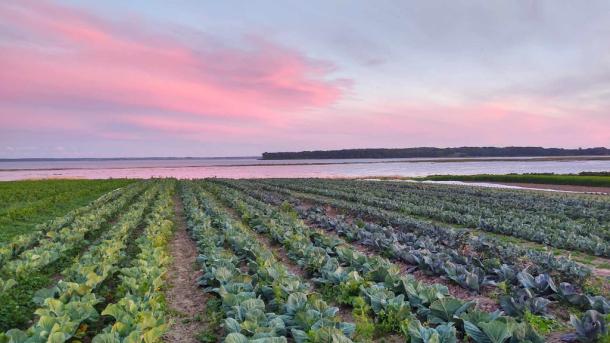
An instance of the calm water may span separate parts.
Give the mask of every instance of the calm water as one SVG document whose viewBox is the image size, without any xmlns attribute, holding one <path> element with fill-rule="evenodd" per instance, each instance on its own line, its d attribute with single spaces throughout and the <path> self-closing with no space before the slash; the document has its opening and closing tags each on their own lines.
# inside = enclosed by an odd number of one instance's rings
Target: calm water
<svg viewBox="0 0 610 343">
<path fill-rule="evenodd" d="M 584 171 L 610 171 L 610 160 L 560 161 L 486 161 L 482 159 L 472 162 L 439 162 L 433 159 L 345 160 L 312 160 L 264 161 L 253 158 L 227 158 L 222 159 L 144 160 L 63 161 L 26 161 L 10 162 L 0 161 L 0 181 L 46 178 L 139 178 L 162 177 L 191 178 L 216 177 L 233 178 L 304 177 L 353 177 L 376 176 L 423 176 L 433 174 L 480 174 L 484 173 L 495 174 L 544 172 L 565 173 L 576 173 Z"/>
</svg>

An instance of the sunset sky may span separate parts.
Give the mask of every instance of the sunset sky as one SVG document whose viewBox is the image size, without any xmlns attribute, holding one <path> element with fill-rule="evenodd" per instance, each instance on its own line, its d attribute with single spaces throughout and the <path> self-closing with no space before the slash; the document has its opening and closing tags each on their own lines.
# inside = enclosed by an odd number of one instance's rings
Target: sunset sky
<svg viewBox="0 0 610 343">
<path fill-rule="evenodd" d="M 4 0 L 0 2 L 0 157 L 250 156 L 269 151 L 378 147 L 451 146 L 520 146 L 573 147 L 610 146 L 610 2 L 606 1 L 269 1 L 42 1 Z"/>
</svg>

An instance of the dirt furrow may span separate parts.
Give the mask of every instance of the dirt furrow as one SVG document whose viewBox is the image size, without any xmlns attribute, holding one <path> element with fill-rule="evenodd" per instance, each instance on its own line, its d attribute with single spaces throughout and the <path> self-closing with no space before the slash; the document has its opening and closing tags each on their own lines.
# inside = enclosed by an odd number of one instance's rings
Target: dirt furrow
<svg viewBox="0 0 610 343">
<path fill-rule="evenodd" d="M 174 199 L 176 218 L 175 222 L 176 226 L 174 236 L 169 248 L 174 259 L 168 272 L 168 289 L 166 293 L 166 299 L 172 323 L 170 330 L 164 335 L 164 341 L 170 343 L 197 343 L 201 341 L 196 337 L 208 328 L 204 319 L 208 297 L 198 285 L 197 280 L 201 273 L 196 267 L 195 263 L 198 253 L 195 243 L 188 235 L 181 201 L 177 195 Z"/>
</svg>

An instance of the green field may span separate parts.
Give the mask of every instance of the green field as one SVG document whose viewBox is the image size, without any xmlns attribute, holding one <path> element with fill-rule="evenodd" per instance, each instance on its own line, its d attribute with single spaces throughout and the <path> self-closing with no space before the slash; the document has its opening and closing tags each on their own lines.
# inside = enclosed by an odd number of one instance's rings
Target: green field
<svg viewBox="0 0 610 343">
<path fill-rule="evenodd" d="M 0 343 L 69 342 L 312 342 L 341 342 L 536 343 L 563 338 L 575 342 L 608 342 L 607 326 L 610 313 L 610 263 L 610 197 L 595 195 L 547 193 L 460 186 L 378 181 L 316 179 L 193 180 L 156 179 L 135 181 L 35 181 L 0 183 L 1 210 L 11 214 L 21 233 L 0 243 Z"/>
<path fill-rule="evenodd" d="M 126 186 L 134 181 L 123 180 L 60 180 L 0 182 L 0 243 L 7 241 L 19 234 L 29 232 L 38 225 L 57 216 L 61 216 L 72 210 L 88 203 L 111 190 Z"/>
<path fill-rule="evenodd" d="M 606 174 L 602 175 L 552 174 L 518 174 L 496 175 L 483 174 L 477 175 L 434 175 L 416 179 L 420 180 L 449 181 L 469 181 L 515 183 L 530 183 L 545 184 L 568 185 L 599 187 L 610 187 L 610 175 Z"/>
</svg>

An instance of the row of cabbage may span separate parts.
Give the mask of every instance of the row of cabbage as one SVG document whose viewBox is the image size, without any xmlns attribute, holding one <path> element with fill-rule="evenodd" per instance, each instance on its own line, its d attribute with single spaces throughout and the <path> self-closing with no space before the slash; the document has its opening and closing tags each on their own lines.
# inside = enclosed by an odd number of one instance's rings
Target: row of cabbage
<svg viewBox="0 0 610 343">
<path fill-rule="evenodd" d="M 438 284 L 428 286 L 416 280 L 410 275 L 403 275 L 398 267 L 384 258 L 364 255 L 340 239 L 310 229 L 289 211 L 284 211 L 265 204 L 247 195 L 222 186 L 212 185 L 209 189 L 236 210 L 246 222 L 260 233 L 268 236 L 283 247 L 290 258 L 312 275 L 314 283 L 330 292 L 334 298 L 341 302 L 354 307 L 354 317 L 364 321 L 368 315 L 373 315 L 376 331 L 402 333 L 414 342 L 429 341 L 454 342 L 461 337 L 468 337 L 476 342 L 510 342 L 543 341 L 529 325 L 506 316 L 502 316 L 501 312 L 488 313 L 475 308 L 476 303 L 462 301 L 451 296 L 445 286 Z"/>
<path fill-rule="evenodd" d="M 39 240 L 43 239 L 48 232 L 57 231 L 71 224 L 78 217 L 119 197 L 123 193 L 121 188 L 103 195 L 88 205 L 75 209 L 61 217 L 56 218 L 44 223 L 37 225 L 31 232 L 14 237 L 11 241 L 0 244 L 0 269 L 6 261 L 14 258 L 22 252 L 34 246 Z"/>
<path fill-rule="evenodd" d="M 419 236 L 368 222 L 360 221 L 356 223 L 348 222 L 341 216 L 331 218 L 325 215 L 322 208 L 308 208 L 296 206 L 301 217 L 324 228 L 335 232 L 353 242 L 357 242 L 381 253 L 420 268 L 429 274 L 442 275 L 465 288 L 478 291 L 482 285 L 498 286 L 504 294 L 500 296 L 500 305 L 507 314 L 519 318 L 527 317 L 531 320 L 533 315 L 540 315 L 550 319 L 554 317 L 548 313 L 548 305 L 553 302 L 589 311 L 584 314 L 585 324 L 576 317 L 571 318 L 572 324 L 581 334 L 581 338 L 602 336 L 604 330 L 604 316 L 610 314 L 610 302 L 603 297 L 583 294 L 574 286 L 566 282 L 556 283 L 553 277 L 546 274 L 531 276 L 526 267 L 522 270 L 508 259 L 508 264 L 500 264 L 496 261 L 479 260 L 475 257 L 463 257 L 468 252 L 462 248 L 459 252 L 449 249 L 442 249 L 442 246 L 433 244 L 440 237 Z M 243 182 L 232 181 L 227 184 L 259 199 L 277 205 L 290 198 L 280 196 L 251 187 L 246 187 Z"/>
<path fill-rule="evenodd" d="M 131 261 L 129 266 L 121 269 L 119 277 L 121 281 L 118 288 L 123 295 L 115 294 L 121 299 L 106 306 L 101 315 L 110 316 L 114 319 L 114 323 L 95 336 L 91 342 L 96 343 L 147 342 L 158 342 L 166 331 L 169 325 L 166 319 L 166 308 L 163 292 L 165 277 L 171 259 L 168 248 L 168 243 L 173 232 L 173 224 L 172 219 L 174 214 L 172 196 L 175 189 L 175 184 L 172 180 L 163 182 L 161 192 L 145 222 L 146 226 L 141 236 L 137 238 L 136 242 L 139 252 L 137 256 Z"/>
<path fill-rule="evenodd" d="M 320 211 L 313 210 L 308 212 L 307 219 L 317 223 L 328 230 L 333 230 L 350 240 L 411 264 L 416 263 L 418 267 L 430 274 L 443 276 L 465 288 L 478 291 L 481 285 L 489 285 L 498 286 L 502 291 L 499 300 L 502 309 L 509 315 L 521 318 L 532 315 L 541 315 L 552 320 L 554 316 L 549 313 L 549 304 L 557 302 L 561 305 L 574 306 L 582 310 L 593 310 L 586 316 L 594 318 L 600 323 L 600 334 L 605 322 L 602 316 L 610 314 L 610 302 L 604 297 L 584 294 L 571 284 L 566 282 L 557 283 L 549 274 L 541 274 L 535 277 L 528 273 L 527 268 L 521 271 L 516 270 L 513 266 L 504 264 L 497 268 L 485 271 L 485 265 L 474 263 L 472 259 L 464 258 L 458 254 L 428 253 L 425 249 L 423 256 L 417 247 L 415 254 L 413 250 L 404 250 L 407 246 L 397 242 L 406 242 L 397 237 L 391 228 L 384 228 L 375 224 L 368 223 L 362 226 L 350 224 L 320 215 Z M 573 320 L 574 328 L 581 328 L 580 322 Z M 410 240 L 405 243 L 416 243 Z"/>
<path fill-rule="evenodd" d="M 291 189 L 360 203 L 406 214 L 426 217 L 452 224 L 462 225 L 500 234 L 510 235 L 555 247 L 581 251 L 597 255 L 610 257 L 610 202 L 603 200 L 576 201 L 566 202 L 576 208 L 584 214 L 575 220 L 566 215 L 561 215 L 561 211 L 548 207 L 533 205 L 537 202 L 545 202 L 546 195 L 529 196 L 522 202 L 531 205 L 524 209 L 519 206 L 509 206 L 504 202 L 495 203 L 491 201 L 474 196 L 466 196 L 462 193 L 458 193 L 454 196 L 447 196 L 454 187 L 448 187 L 441 197 L 438 191 L 425 193 L 426 186 L 434 191 L 438 186 L 421 185 L 418 192 L 411 193 L 412 187 L 404 186 L 396 190 L 393 182 L 340 181 L 318 180 L 293 180 L 289 182 L 276 180 L 274 183 Z M 517 198 L 520 193 L 513 193 Z"/>
<path fill-rule="evenodd" d="M 530 273 L 539 274 L 548 273 L 565 281 L 572 282 L 579 285 L 586 281 L 591 275 L 591 270 L 565 257 L 556 257 L 550 252 L 545 252 L 524 248 L 512 243 L 503 241 L 493 237 L 479 235 L 473 237 L 468 230 L 460 230 L 389 211 L 382 210 L 375 207 L 333 198 L 314 195 L 300 194 L 296 196 L 289 190 L 260 182 L 226 181 L 231 185 L 253 193 L 257 197 L 269 202 L 288 200 L 296 204 L 300 203 L 300 198 L 321 206 L 329 205 L 347 212 L 365 221 L 372 219 L 386 226 L 391 226 L 402 232 L 410 234 L 427 242 L 425 247 L 431 250 L 440 249 L 452 249 L 462 255 L 476 257 L 489 269 L 498 268 L 503 264 L 522 266 L 528 265 Z"/>
<path fill-rule="evenodd" d="M 485 207 L 489 207 L 495 209 L 504 207 L 535 212 L 541 212 L 556 218 L 578 220 L 592 220 L 600 223 L 606 223 L 610 220 L 609 203 L 600 197 L 581 194 L 554 192 L 535 192 L 519 190 L 486 188 L 487 187 L 464 187 L 457 185 L 434 185 L 415 183 L 393 182 L 383 182 L 383 188 L 393 192 L 413 194 L 417 196 L 427 196 L 432 195 L 443 200 L 452 200 L 467 199 L 472 202 L 476 200 L 483 203 Z"/>
<path fill-rule="evenodd" d="M 37 290 L 53 281 L 54 275 L 59 273 L 71 263 L 71 259 L 77 256 L 87 246 L 95 243 L 102 231 L 108 226 L 110 221 L 117 217 L 147 186 L 146 184 L 134 184 L 117 192 L 113 192 L 108 196 L 103 196 L 100 200 L 48 223 L 42 231 L 20 237 L 25 239 L 16 238 L 13 242 L 3 246 L 4 259 L 0 269 L 0 298 L 4 304 L 4 308 L 0 309 L 0 317 L 1 331 L 16 327 L 21 327 L 27 323 L 37 305 L 31 300 Z"/>
<path fill-rule="evenodd" d="M 145 192 L 123 213 L 118 221 L 102 234 L 98 241 L 87 250 L 70 266 L 62 272 L 62 278 L 51 288 L 37 291 L 34 301 L 40 305 L 35 312 L 38 320 L 26 330 L 12 329 L 0 334 L 0 342 L 21 343 L 54 342 L 63 342 L 73 339 L 77 339 L 87 334 L 88 324 L 95 322 L 99 319 L 99 314 L 96 309 L 96 305 L 103 303 L 104 299 L 96 294 L 96 290 L 117 272 L 120 263 L 127 257 L 125 252 L 128 242 L 136 228 L 142 223 L 145 212 L 159 193 L 159 184 L 151 185 L 147 183 Z M 90 224 L 96 226 L 97 221 L 93 220 Z"/>
<path fill-rule="evenodd" d="M 328 217 L 322 207 L 305 208 L 296 206 L 301 217 L 327 230 L 333 231 L 350 241 L 359 243 L 385 255 L 401 261 L 411 266 L 410 273 L 418 269 L 428 274 L 443 276 L 464 288 L 479 293 L 483 286 L 499 286 L 506 294 L 501 297 L 500 302 L 507 313 L 514 316 L 523 316 L 527 312 L 537 315 L 547 315 L 551 300 L 564 302 L 588 310 L 595 310 L 603 314 L 610 314 L 610 301 L 601 296 L 584 294 L 575 286 L 567 282 L 557 281 L 547 273 L 541 273 L 534 278 L 529 271 L 530 266 L 525 267 L 516 260 L 505 260 L 501 265 L 497 258 L 481 258 L 463 247 L 449 247 L 439 243 L 441 237 L 429 235 L 417 235 L 411 232 L 404 232 L 389 226 L 382 226 L 374 223 L 361 221 L 354 223 L 342 216 Z M 241 187 L 243 191 L 260 199 L 265 199 L 264 194 Z M 270 200 L 277 205 L 280 200 L 274 198 Z"/>
<path fill-rule="evenodd" d="M 335 232 L 353 242 L 361 244 L 379 252 L 413 266 L 410 271 L 421 270 L 428 274 L 443 276 L 466 289 L 477 292 L 484 286 L 500 287 L 506 294 L 500 297 L 500 303 L 504 311 L 509 315 L 523 317 L 527 312 L 537 315 L 547 315 L 550 302 L 557 301 L 576 306 L 584 310 L 595 310 L 603 314 L 610 314 L 610 301 L 601 296 L 583 294 L 573 285 L 567 282 L 559 282 L 546 272 L 533 277 L 526 267 L 522 269 L 512 263 L 499 265 L 447 248 L 434 244 L 434 237 L 421 237 L 398 231 L 391 227 L 385 227 L 371 222 L 350 223 L 341 216 L 332 218 L 327 216 L 321 207 L 301 211 L 301 215 L 306 219 L 328 230 Z"/>
<path fill-rule="evenodd" d="M 354 189 L 360 189 L 376 196 L 402 200 L 408 203 L 436 205 L 463 214 L 473 211 L 481 211 L 486 215 L 495 213 L 503 209 L 510 209 L 525 215 L 538 214 L 554 220 L 559 220 L 565 222 L 583 222 L 589 225 L 607 227 L 610 216 L 610 203 L 602 197 L 597 196 L 552 192 L 535 192 L 519 190 L 485 188 L 481 187 L 467 187 L 456 185 L 438 185 L 422 183 L 402 182 L 366 182 L 350 180 L 317 180 L 313 182 L 303 182 L 303 184 L 343 191 Z M 467 203 L 470 207 L 463 207 L 463 203 Z"/>
<path fill-rule="evenodd" d="M 88 242 L 85 238 L 98 231 L 107 220 L 115 216 L 143 190 L 144 184 L 135 184 L 124 189 L 118 190 L 105 195 L 88 205 L 72 211 L 64 216 L 51 221 L 42 225 L 30 234 L 18 236 L 12 241 L 0 247 L 0 274 L 5 281 L 9 278 L 23 276 L 45 267 L 63 256 L 66 251 L 85 246 Z"/>
<path fill-rule="evenodd" d="M 287 336 L 297 342 L 352 342 L 349 338 L 353 333 L 354 325 L 341 321 L 337 313 L 339 308 L 330 306 L 317 294 L 310 291 L 310 286 L 297 276 L 288 272 L 285 266 L 276 259 L 271 251 L 258 241 L 251 230 L 232 218 L 194 183 L 183 184 L 182 196 L 187 218 L 187 226 L 192 237 L 197 243 L 200 254 L 197 259 L 204 273 L 199 282 L 209 292 L 219 297 L 222 302 L 222 310 L 225 317 L 224 330 L 226 334 L 224 342 L 287 342 Z"/>
<path fill-rule="evenodd" d="M 438 200 L 441 204 L 453 203 L 465 200 L 476 208 L 484 209 L 488 208 L 494 211 L 504 208 L 508 208 L 535 213 L 542 213 L 548 216 L 566 221 L 573 220 L 584 220 L 592 223 L 605 224 L 610 220 L 610 205 L 603 197 L 581 194 L 554 192 L 534 192 L 521 190 L 489 188 L 485 187 L 466 187 L 459 185 L 440 185 L 425 183 L 386 181 L 382 182 L 365 182 L 350 180 L 334 180 L 329 182 L 320 179 L 318 185 L 330 186 L 334 189 L 342 189 L 356 187 L 362 188 L 368 191 L 381 191 L 395 197 L 403 197 L 409 201 L 418 198 Z"/>
<path fill-rule="evenodd" d="M 510 192 L 499 190 L 483 190 L 478 192 L 487 194 L 483 197 L 478 194 L 471 196 L 465 195 L 459 186 L 447 187 L 434 186 L 430 187 L 397 185 L 393 182 L 383 182 L 381 187 L 374 187 L 368 183 L 348 183 L 339 187 L 349 190 L 355 187 L 364 188 L 378 199 L 392 199 L 401 204 L 402 210 L 417 215 L 421 215 L 450 223 L 479 228 L 487 231 L 510 235 L 549 245 L 592 253 L 601 256 L 608 256 L 610 249 L 607 243 L 610 239 L 610 202 L 607 198 L 597 196 L 516 191 Z"/>
</svg>

